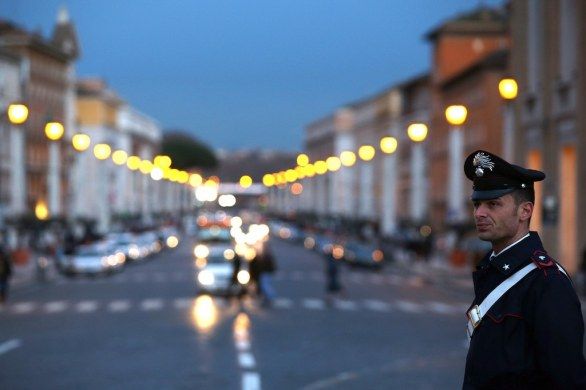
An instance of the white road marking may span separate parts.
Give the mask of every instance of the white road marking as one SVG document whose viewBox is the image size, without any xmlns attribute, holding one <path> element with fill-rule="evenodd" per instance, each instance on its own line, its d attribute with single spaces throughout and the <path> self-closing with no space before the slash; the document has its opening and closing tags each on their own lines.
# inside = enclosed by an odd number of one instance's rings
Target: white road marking
<svg viewBox="0 0 586 390">
<path fill-rule="evenodd" d="M 187 298 L 178 298 L 174 300 L 174 307 L 178 309 L 187 309 L 191 307 L 194 301 L 193 299 Z"/>
<path fill-rule="evenodd" d="M 385 302 L 377 300 L 365 300 L 365 307 L 370 310 L 383 312 L 387 312 L 391 311 L 391 305 Z"/>
<path fill-rule="evenodd" d="M 18 339 L 13 339 L 0 344 L 0 355 L 4 354 L 10 351 L 11 350 L 18 348 L 22 345 L 21 341 Z"/>
<path fill-rule="evenodd" d="M 242 381 L 242 389 L 245 390 L 260 390 L 261 388 L 261 382 L 259 374 L 254 372 L 248 372 L 243 374 Z"/>
<path fill-rule="evenodd" d="M 241 340 L 236 340 L 236 348 L 240 351 L 248 351 L 250 348 L 250 342 L 246 339 L 239 339 Z"/>
<path fill-rule="evenodd" d="M 293 302 L 291 299 L 285 298 L 276 298 L 273 303 L 274 307 L 284 309 L 288 309 L 292 307 L 293 307 Z"/>
<path fill-rule="evenodd" d="M 427 305 L 431 311 L 441 314 L 452 314 L 456 312 L 460 312 L 458 308 L 448 304 L 440 302 L 428 302 Z"/>
<path fill-rule="evenodd" d="M 80 301 L 76 306 L 76 310 L 81 313 L 87 313 L 96 311 L 98 307 L 98 303 L 95 301 Z"/>
<path fill-rule="evenodd" d="M 254 368 L 256 364 L 254 356 L 251 353 L 247 352 L 240 352 L 238 355 L 239 364 L 241 368 L 248 369 L 252 369 Z"/>
<path fill-rule="evenodd" d="M 121 312 L 128 311 L 130 307 L 130 302 L 126 300 L 119 300 L 115 301 L 112 301 L 108 306 L 108 310 L 112 312 Z"/>
<path fill-rule="evenodd" d="M 325 308 L 325 304 L 323 300 L 319 299 L 304 299 L 303 302 L 303 306 L 308 309 L 317 310 L 322 310 Z"/>
<path fill-rule="evenodd" d="M 406 312 L 415 313 L 420 313 L 424 310 L 420 304 L 413 303 L 413 302 L 401 300 L 397 302 L 397 307 L 401 310 Z"/>
<path fill-rule="evenodd" d="M 163 301 L 160 299 L 145 299 L 141 304 L 141 310 L 148 311 L 153 311 L 162 309 L 163 305 Z"/>
<path fill-rule="evenodd" d="M 67 302 L 63 301 L 53 301 L 55 302 L 50 302 L 46 304 L 45 305 L 45 311 L 48 313 L 55 313 L 64 311 L 67 307 Z"/>
<path fill-rule="evenodd" d="M 347 300 L 335 300 L 334 302 L 334 306 L 339 309 L 348 311 L 351 310 L 356 310 L 357 306 L 355 302 Z"/>
<path fill-rule="evenodd" d="M 32 312 L 35 308 L 35 303 L 31 302 L 21 302 L 23 303 L 14 304 L 12 307 L 12 311 L 17 314 L 23 314 Z"/>
</svg>

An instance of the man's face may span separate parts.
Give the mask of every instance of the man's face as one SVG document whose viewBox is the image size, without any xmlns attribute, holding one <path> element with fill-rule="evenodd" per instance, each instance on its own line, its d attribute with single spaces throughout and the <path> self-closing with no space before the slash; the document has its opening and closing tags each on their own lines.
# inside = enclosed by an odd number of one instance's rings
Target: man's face
<svg viewBox="0 0 586 390">
<path fill-rule="evenodd" d="M 496 199 L 473 201 L 475 222 L 478 235 L 481 240 L 488 241 L 495 243 L 501 243 L 511 241 L 524 226 L 523 209 L 521 205 L 516 205 L 512 195 L 508 194 Z"/>
</svg>

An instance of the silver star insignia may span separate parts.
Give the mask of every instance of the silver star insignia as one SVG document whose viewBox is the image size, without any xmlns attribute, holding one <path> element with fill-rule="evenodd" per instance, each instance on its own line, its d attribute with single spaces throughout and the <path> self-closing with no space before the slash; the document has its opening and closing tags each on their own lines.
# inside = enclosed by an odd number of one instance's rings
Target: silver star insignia
<svg viewBox="0 0 586 390">
<path fill-rule="evenodd" d="M 506 263 L 503 267 L 504 270 L 508 270 L 509 269 L 509 265 L 507 264 Z"/>
</svg>

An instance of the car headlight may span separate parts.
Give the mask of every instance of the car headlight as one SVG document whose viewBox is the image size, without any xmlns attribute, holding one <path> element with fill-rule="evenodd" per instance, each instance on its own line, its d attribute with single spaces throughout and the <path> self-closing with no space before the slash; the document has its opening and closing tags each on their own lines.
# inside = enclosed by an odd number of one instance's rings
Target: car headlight
<svg viewBox="0 0 586 390">
<path fill-rule="evenodd" d="M 201 285 L 205 286 L 209 286 L 214 284 L 214 280 L 215 280 L 213 273 L 209 271 L 205 270 L 202 270 L 198 275 L 198 280 Z"/>
<path fill-rule="evenodd" d="M 139 249 L 136 245 L 132 245 L 129 250 L 129 257 L 133 259 L 137 259 L 140 255 L 140 253 Z"/>
<path fill-rule="evenodd" d="M 174 248 L 178 246 L 179 242 L 178 238 L 175 236 L 170 236 L 166 239 L 166 243 L 169 248 Z"/>
<path fill-rule="evenodd" d="M 209 250 L 207 247 L 207 246 L 200 244 L 195 247 L 193 252 L 196 258 L 206 258 L 209 254 Z"/>
<path fill-rule="evenodd" d="M 245 270 L 240 270 L 237 275 L 237 279 L 240 284 L 245 285 L 250 281 L 250 276 L 249 272 Z"/>
</svg>

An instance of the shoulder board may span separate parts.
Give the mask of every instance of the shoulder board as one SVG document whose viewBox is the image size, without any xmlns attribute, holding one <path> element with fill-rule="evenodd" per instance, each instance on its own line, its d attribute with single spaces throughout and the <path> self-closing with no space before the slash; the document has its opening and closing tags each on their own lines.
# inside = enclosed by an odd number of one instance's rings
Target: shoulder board
<svg viewBox="0 0 586 390">
<path fill-rule="evenodd" d="M 532 262 L 536 264 L 538 268 L 542 269 L 554 267 L 557 267 L 556 264 L 555 260 L 551 257 L 545 251 L 541 250 L 537 250 L 532 254 L 531 258 Z"/>
</svg>

